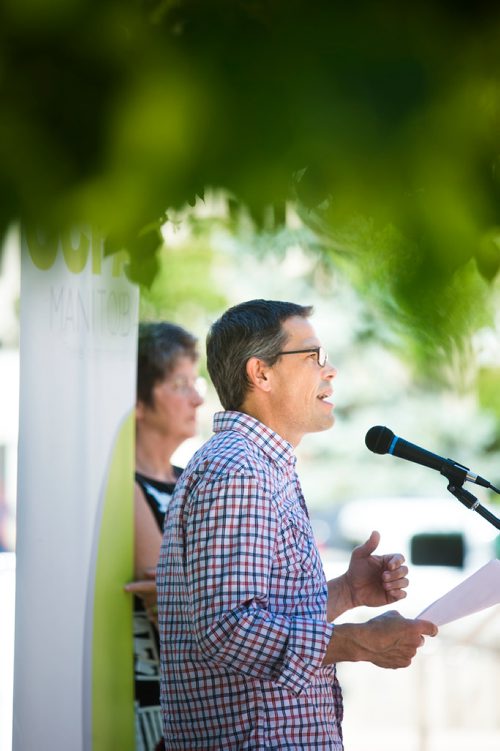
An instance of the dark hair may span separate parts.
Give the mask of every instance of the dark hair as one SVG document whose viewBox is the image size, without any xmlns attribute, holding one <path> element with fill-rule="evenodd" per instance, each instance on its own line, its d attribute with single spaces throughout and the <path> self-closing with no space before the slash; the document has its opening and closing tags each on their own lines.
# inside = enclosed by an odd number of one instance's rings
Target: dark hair
<svg viewBox="0 0 500 751">
<path fill-rule="evenodd" d="M 243 404 L 249 385 L 246 367 L 248 360 L 254 356 L 263 360 L 269 365 L 273 365 L 277 360 L 288 336 L 282 327 L 282 323 L 293 316 L 309 317 L 313 311 L 312 306 L 303 306 L 293 303 L 258 299 L 245 302 L 230 308 L 212 325 L 207 337 L 207 365 L 209 373 L 223 407 L 228 410 L 239 410 Z"/>
<path fill-rule="evenodd" d="M 179 357 L 186 356 L 196 361 L 198 357 L 196 346 L 197 341 L 195 337 L 180 326 L 167 322 L 148 322 L 139 324 L 137 371 L 137 400 L 149 406 L 153 406 L 153 389 L 155 385 L 169 375 L 175 367 Z"/>
</svg>

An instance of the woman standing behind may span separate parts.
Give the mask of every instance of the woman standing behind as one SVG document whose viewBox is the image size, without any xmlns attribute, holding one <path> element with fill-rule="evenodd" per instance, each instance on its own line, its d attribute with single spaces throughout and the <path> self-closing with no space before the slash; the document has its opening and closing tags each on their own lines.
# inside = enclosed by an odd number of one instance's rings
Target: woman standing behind
<svg viewBox="0 0 500 751">
<path fill-rule="evenodd" d="M 139 331 L 137 385 L 135 477 L 135 543 L 134 552 L 136 580 L 152 579 L 157 564 L 162 538 L 164 516 L 178 478 L 182 470 L 171 463 L 172 454 L 185 440 L 194 436 L 197 430 L 196 413 L 203 400 L 196 388 L 198 355 L 195 338 L 181 327 L 167 322 L 140 323 Z M 142 595 L 134 599 L 134 647 L 136 746 L 137 751 L 151 751 L 162 746 L 162 729 L 159 684 L 159 643 L 156 619 L 156 594 L 152 580 L 149 595 L 139 582 L 126 588 Z"/>
</svg>

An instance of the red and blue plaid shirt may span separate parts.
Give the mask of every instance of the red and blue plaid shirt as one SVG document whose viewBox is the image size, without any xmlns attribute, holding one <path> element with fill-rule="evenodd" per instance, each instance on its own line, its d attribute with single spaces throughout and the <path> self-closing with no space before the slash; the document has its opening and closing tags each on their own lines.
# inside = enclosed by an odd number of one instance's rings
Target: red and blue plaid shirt
<svg viewBox="0 0 500 751">
<path fill-rule="evenodd" d="M 164 536 L 157 572 L 162 683 L 161 687 L 165 741 L 167 750 L 242 751 L 270 749 L 341 751 L 342 698 L 333 666 L 321 667 L 334 627 L 326 621 L 327 585 L 295 468 L 296 461 L 291 445 L 256 419 L 236 411 L 215 414 L 213 436 L 192 458 L 179 481 L 165 519 Z"/>
</svg>

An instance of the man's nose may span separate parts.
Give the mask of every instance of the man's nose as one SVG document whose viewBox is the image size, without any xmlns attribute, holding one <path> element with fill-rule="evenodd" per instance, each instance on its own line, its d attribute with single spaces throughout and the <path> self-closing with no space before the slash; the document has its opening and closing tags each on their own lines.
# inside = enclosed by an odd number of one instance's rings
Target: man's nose
<svg viewBox="0 0 500 751">
<path fill-rule="evenodd" d="M 328 362 L 327 362 L 324 369 L 325 372 L 324 375 L 325 378 L 331 379 L 335 378 L 338 372 L 337 368 L 332 364 Z"/>
</svg>

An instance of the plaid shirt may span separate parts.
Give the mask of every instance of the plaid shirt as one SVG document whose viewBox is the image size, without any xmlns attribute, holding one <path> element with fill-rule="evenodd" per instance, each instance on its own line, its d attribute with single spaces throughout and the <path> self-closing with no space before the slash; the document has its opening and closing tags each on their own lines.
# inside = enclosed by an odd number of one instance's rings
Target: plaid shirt
<svg viewBox="0 0 500 751">
<path fill-rule="evenodd" d="M 334 627 L 326 621 L 327 586 L 295 468 L 296 459 L 289 443 L 249 415 L 228 411 L 214 415 L 214 435 L 192 458 L 179 481 L 165 519 L 164 536 L 157 572 L 162 683 L 161 687 L 165 741 L 167 750 L 241 751 L 267 749 L 341 751 L 342 697 L 333 666 L 320 667 Z"/>
</svg>

